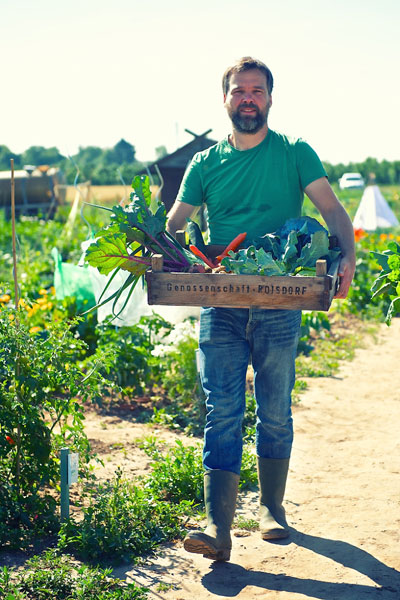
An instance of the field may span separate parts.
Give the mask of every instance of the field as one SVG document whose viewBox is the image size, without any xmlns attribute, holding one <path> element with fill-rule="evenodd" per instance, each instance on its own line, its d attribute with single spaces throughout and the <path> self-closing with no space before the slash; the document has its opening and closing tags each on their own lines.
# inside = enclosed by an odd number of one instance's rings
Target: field
<svg viewBox="0 0 400 600">
<path fill-rule="evenodd" d="M 96 203 L 109 205 L 118 204 L 122 201 L 124 202 L 128 201 L 132 188 L 128 186 L 119 185 L 97 186 L 92 185 L 88 186 L 82 185 L 78 185 L 78 187 L 85 199 L 85 201 L 96 204 Z M 72 203 L 76 196 L 77 189 L 73 186 L 67 186 L 66 201 L 68 203 Z M 152 186 L 152 191 L 154 195 L 157 191 L 159 186 Z"/>
<path fill-rule="evenodd" d="M 370 598 L 393 599 L 400 593 L 399 517 L 397 511 L 400 466 L 398 452 L 400 320 L 394 316 L 390 328 L 384 322 L 391 299 L 385 295 L 371 299 L 371 286 L 381 270 L 371 250 L 382 252 L 400 239 L 400 228 L 360 234 L 357 238 L 357 274 L 347 300 L 334 302 L 329 313 L 304 312 L 296 362 L 298 376 L 294 392 L 295 441 L 285 505 L 292 528 L 290 539 L 273 543 L 261 541 L 256 520 L 258 499 L 254 449 L 255 424 L 251 372 L 249 367 L 243 432 L 245 441 L 239 500 L 233 530 L 232 562 L 221 565 L 183 551 L 182 540 L 187 530 L 204 524 L 201 452 L 204 400 L 196 368 L 197 316 L 186 320 L 180 310 L 153 315 L 148 309 L 137 323 L 124 327 L 98 320 L 95 311 L 84 313 L 95 303 L 83 278 L 79 295 L 62 294 L 54 278 L 55 264 L 51 249 L 56 247 L 64 265 L 75 267 L 82 254 L 81 245 L 89 236 L 87 223 L 77 213 L 71 218 L 76 189 L 68 190 L 68 205 L 61 207 L 53 222 L 31 217 L 17 221 L 19 308 L 14 307 L 11 226 L 0 214 L 0 349 L 0 567 L 0 597 L 9 600 L 62 600 L 111 598 L 184 600 L 222 598 L 293 600 L 297 598 L 359 600 Z M 60 523 L 60 496 L 59 449 L 66 446 L 80 455 L 79 482 L 71 487 L 71 519 Z M 89 203 L 116 205 L 131 192 L 122 186 L 93 186 L 90 190 Z M 103 225 L 108 213 L 92 208 L 84 212 L 93 233 Z M 395 214 L 400 215 L 400 187 L 381 187 Z M 362 192 L 339 193 L 351 217 L 355 214 Z M 393 265 L 393 285 L 398 273 Z"/>
</svg>

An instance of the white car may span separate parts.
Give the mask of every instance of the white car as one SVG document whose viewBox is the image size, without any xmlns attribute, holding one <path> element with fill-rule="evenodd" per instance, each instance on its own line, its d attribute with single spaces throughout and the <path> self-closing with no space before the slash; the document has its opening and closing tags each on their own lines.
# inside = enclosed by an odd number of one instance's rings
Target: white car
<svg viewBox="0 0 400 600">
<path fill-rule="evenodd" d="M 365 181 L 360 173 L 344 173 L 339 180 L 339 185 L 340 189 L 357 188 L 365 188 Z"/>
</svg>

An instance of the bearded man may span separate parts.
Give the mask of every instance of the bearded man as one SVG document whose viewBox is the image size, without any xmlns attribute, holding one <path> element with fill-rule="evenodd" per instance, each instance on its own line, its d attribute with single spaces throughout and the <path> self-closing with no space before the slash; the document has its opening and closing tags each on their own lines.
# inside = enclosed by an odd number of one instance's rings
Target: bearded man
<svg viewBox="0 0 400 600">
<path fill-rule="evenodd" d="M 203 464 L 204 468 L 204 494 L 208 524 L 204 532 L 192 531 L 184 540 L 185 549 L 213 560 L 229 560 L 232 546 L 230 533 L 235 511 L 242 457 L 242 424 L 245 407 L 246 372 L 250 358 L 254 372 L 254 387 L 256 403 L 256 447 L 260 500 L 260 533 L 264 540 L 286 538 L 289 534 L 283 502 L 293 438 L 291 395 L 295 379 L 295 360 L 302 312 L 295 310 L 206 307 L 201 309 L 199 343 L 200 375 L 206 398 L 207 413 L 204 434 Z M 337 237 L 342 251 L 342 257 L 339 269 L 340 283 L 336 298 L 346 298 L 355 270 L 354 234 L 351 221 L 328 182 L 323 165 L 314 150 L 302 139 L 294 139 L 268 128 L 268 114 L 272 104 L 273 75 L 264 62 L 245 56 L 226 70 L 223 76 L 223 92 L 224 104 L 232 124 L 232 131 L 225 139 L 208 149 L 195 155 L 185 174 L 175 203 L 168 216 L 167 228 L 172 234 L 185 227 L 186 221 L 202 204 L 206 204 L 210 244 L 227 245 L 238 233 L 246 232 L 249 240 L 277 230 L 289 219 L 301 216 L 304 192 L 319 210 L 331 233 Z"/>
</svg>

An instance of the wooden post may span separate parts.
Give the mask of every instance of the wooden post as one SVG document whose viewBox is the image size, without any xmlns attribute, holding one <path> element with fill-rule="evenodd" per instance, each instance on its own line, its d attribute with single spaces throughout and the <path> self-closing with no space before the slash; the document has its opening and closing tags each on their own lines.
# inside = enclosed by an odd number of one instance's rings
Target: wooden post
<svg viewBox="0 0 400 600">
<path fill-rule="evenodd" d="M 183 247 L 186 247 L 186 235 L 185 230 L 177 230 L 175 236 L 176 241 Z"/>
<path fill-rule="evenodd" d="M 325 259 L 321 259 L 316 261 L 316 276 L 318 277 L 325 276 L 327 273 L 327 263 Z"/>
<path fill-rule="evenodd" d="M 152 271 L 155 272 L 159 271 L 163 271 L 163 255 L 161 254 L 154 254 L 151 259 L 151 263 Z"/>
</svg>

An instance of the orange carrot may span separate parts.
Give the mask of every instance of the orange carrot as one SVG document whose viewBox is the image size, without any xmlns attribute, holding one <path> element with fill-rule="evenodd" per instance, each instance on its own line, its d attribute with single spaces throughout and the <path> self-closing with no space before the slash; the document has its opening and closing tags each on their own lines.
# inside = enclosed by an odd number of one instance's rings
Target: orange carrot
<svg viewBox="0 0 400 600">
<path fill-rule="evenodd" d="M 202 252 L 195 246 L 190 244 L 189 248 L 192 253 L 203 260 L 203 262 L 211 268 L 214 269 L 216 265 L 213 264 L 211 260 L 206 257 L 203 252 Z"/>
<path fill-rule="evenodd" d="M 218 256 L 215 258 L 220 262 L 228 255 L 230 251 L 236 251 L 243 242 L 245 240 L 247 233 L 241 233 L 231 241 L 222 253 Z"/>
</svg>

